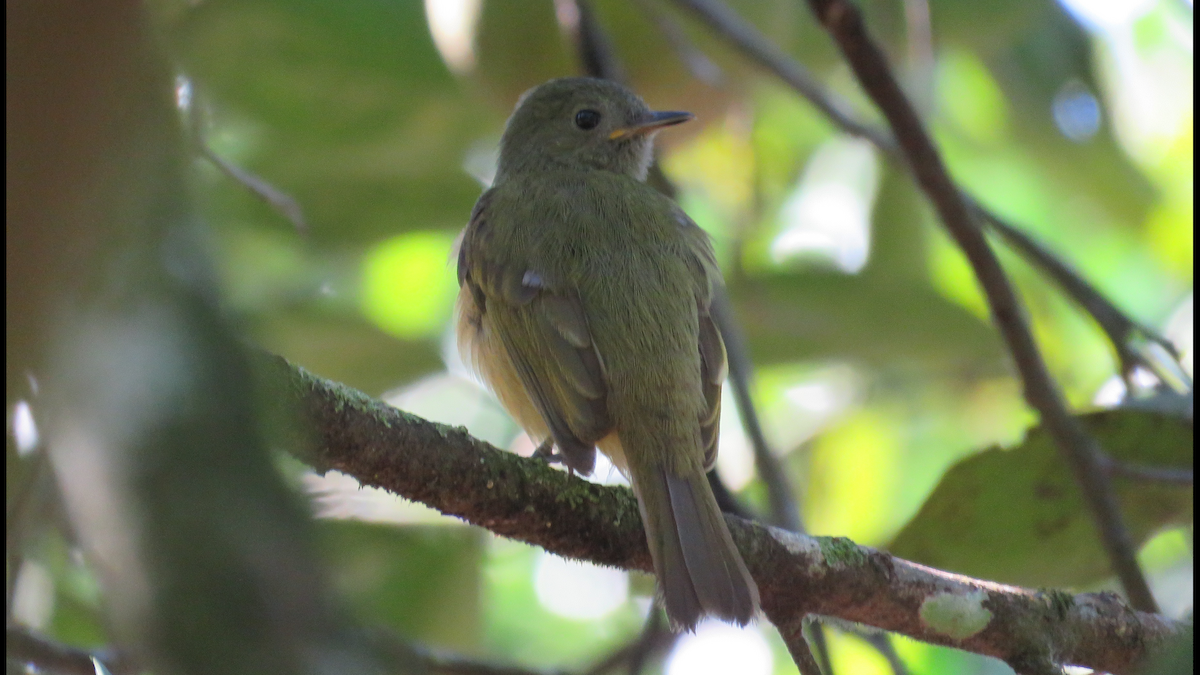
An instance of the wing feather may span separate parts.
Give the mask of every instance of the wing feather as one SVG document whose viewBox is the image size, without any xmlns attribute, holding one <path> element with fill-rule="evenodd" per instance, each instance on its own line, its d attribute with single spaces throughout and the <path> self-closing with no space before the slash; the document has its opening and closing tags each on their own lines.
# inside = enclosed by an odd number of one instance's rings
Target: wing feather
<svg viewBox="0 0 1200 675">
<path fill-rule="evenodd" d="M 545 270 L 533 269 L 527 264 L 496 260 L 487 255 L 488 211 L 493 192 L 489 191 L 480 198 L 462 238 L 458 259 L 459 283 L 468 287 L 482 321 L 492 325 L 528 397 L 545 422 L 568 466 L 586 476 L 594 467 L 596 442 L 613 429 L 607 408 L 607 387 L 601 358 L 596 349 L 588 327 L 586 311 L 575 290 L 548 277 Z"/>
</svg>

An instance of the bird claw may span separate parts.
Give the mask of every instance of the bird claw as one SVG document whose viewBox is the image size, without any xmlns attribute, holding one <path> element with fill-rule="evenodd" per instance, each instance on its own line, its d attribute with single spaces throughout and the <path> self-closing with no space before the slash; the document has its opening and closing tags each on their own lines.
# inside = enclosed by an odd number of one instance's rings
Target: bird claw
<svg viewBox="0 0 1200 675">
<path fill-rule="evenodd" d="M 531 456 L 542 460 L 551 465 L 560 464 L 566 465 L 565 459 L 561 452 L 553 452 L 553 439 L 547 439 L 541 443 Z M 567 471 L 570 476 L 576 475 L 573 467 L 567 465 Z"/>
<path fill-rule="evenodd" d="M 547 439 L 540 444 L 532 454 L 532 457 L 540 459 L 549 464 L 561 464 L 565 461 L 563 455 L 553 451 L 553 439 Z"/>
</svg>

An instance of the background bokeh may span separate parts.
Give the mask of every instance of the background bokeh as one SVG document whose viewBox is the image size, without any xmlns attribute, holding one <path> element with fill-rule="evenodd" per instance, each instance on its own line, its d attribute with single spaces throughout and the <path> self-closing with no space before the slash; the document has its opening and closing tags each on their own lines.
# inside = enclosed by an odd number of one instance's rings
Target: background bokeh
<svg viewBox="0 0 1200 675">
<path fill-rule="evenodd" d="M 1012 583 L 1115 589 L 1079 505 L 1057 504 L 1078 528 L 1046 538 L 1020 529 L 1027 468 L 1055 455 L 1033 424 L 970 269 L 907 176 L 865 142 L 846 136 L 780 82 L 755 69 L 668 2 L 604 0 L 591 3 L 631 86 L 655 108 L 694 110 L 698 120 L 660 135 L 661 165 L 688 213 L 712 235 L 755 365 L 755 396 L 768 438 L 795 485 L 808 531 L 882 547 L 894 541 L 915 559 Z M 448 325 L 457 285 L 450 254 L 455 237 L 492 173 L 504 121 L 521 92 L 551 77 L 580 73 L 571 35 L 579 16 L 575 3 L 504 0 L 157 0 L 149 4 L 176 67 L 179 106 L 209 150 L 296 200 L 304 215 L 302 229 L 198 152 L 193 168 L 193 191 L 210 227 L 226 311 L 249 339 L 315 372 L 525 455 L 533 448 L 494 400 L 462 369 Z M 1193 12 L 1191 0 L 868 0 L 863 11 L 930 127 L 956 179 L 990 208 L 1037 236 L 1130 314 L 1169 335 L 1192 365 L 1193 201 Z M 417 642 L 506 662 L 567 668 L 583 667 L 636 636 L 650 607 L 653 579 L 560 559 L 331 474 L 319 477 L 282 458 L 281 467 L 313 500 L 326 557 L 338 588 L 365 622 L 392 625 Z M 1039 344 L 1072 406 L 1084 410 L 1116 405 L 1124 392 L 1111 348 L 1095 324 L 1020 257 L 1001 247 L 1001 256 L 1027 302 Z M 73 644 L 104 644 L 98 587 L 81 559 L 59 536 L 46 535 L 18 571 L 14 610 L 21 620 Z M 1155 595 L 1170 615 L 1189 613 L 1192 605 L 1191 489 L 1146 493 L 1135 486 L 1126 499 Z M 679 642 L 659 668 L 665 673 L 788 673 L 795 669 L 773 627 L 764 623 L 741 631 L 711 623 Z M 730 4 L 854 105 L 862 118 L 879 120 L 802 2 L 745 0 Z M 1191 431 L 1156 420 L 1096 418 L 1102 443 L 1133 458 L 1191 462 Z M 731 400 L 726 402 L 718 468 L 723 480 L 749 504 L 764 509 L 767 499 Z M 1011 673 L 999 662 L 897 638 L 896 647 L 914 673 Z M 834 629 L 829 638 L 838 673 L 890 673 L 884 659 L 857 636 Z M 950 514 L 974 513 L 967 530 L 1001 548 L 979 563 L 946 548 Z M 19 404 L 10 423 L 19 451 L 36 431 Z M 942 481 L 954 463 L 979 453 L 978 464 L 957 467 L 978 489 Z M 679 29 L 687 49 L 664 37 L 663 25 Z M 604 464 L 594 479 L 621 482 Z"/>
</svg>

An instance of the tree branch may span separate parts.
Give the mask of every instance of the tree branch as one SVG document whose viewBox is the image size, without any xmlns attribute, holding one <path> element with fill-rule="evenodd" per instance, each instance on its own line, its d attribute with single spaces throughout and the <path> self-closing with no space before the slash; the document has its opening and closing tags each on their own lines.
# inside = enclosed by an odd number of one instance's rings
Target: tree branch
<svg viewBox="0 0 1200 675">
<path fill-rule="evenodd" d="M 220 156 L 210 145 L 207 130 L 208 126 L 209 110 L 202 100 L 193 91 L 185 106 L 187 117 L 190 139 L 196 151 L 211 163 L 228 178 L 240 185 L 254 196 L 291 222 L 294 228 L 301 234 L 309 233 L 309 228 L 303 210 L 298 201 L 289 194 L 278 188 L 256 174 Z M 183 86 L 192 87 L 191 81 L 185 81 Z"/>
<path fill-rule="evenodd" d="M 636 639 L 619 648 L 587 670 L 585 675 L 602 675 L 611 671 L 621 665 L 627 665 L 627 672 L 631 675 L 640 675 L 647 660 L 657 654 L 664 652 L 673 645 L 679 635 L 670 631 L 665 624 L 657 598 L 651 605 L 650 613 L 642 631 Z"/>
<path fill-rule="evenodd" d="M 1113 346 L 1121 363 L 1122 371 L 1128 373 L 1137 365 L 1144 366 L 1156 374 L 1161 380 L 1174 388 L 1178 384 L 1190 390 L 1192 386 L 1191 380 L 1178 365 L 1179 354 L 1174 344 L 1158 332 L 1128 316 L 1068 264 L 1056 256 L 1033 237 L 995 214 L 964 193 L 970 207 L 981 219 L 1030 262 L 1044 271 L 1066 294 L 1077 302 L 1098 324 Z M 1144 336 L 1148 340 L 1162 347 L 1176 362 L 1172 368 L 1165 369 L 1159 361 L 1134 347 L 1133 340 L 1138 335 Z"/>
<path fill-rule="evenodd" d="M 650 0 L 634 0 L 636 4 L 656 27 L 691 73 L 696 79 L 712 87 L 720 87 L 725 83 L 726 77 L 722 69 L 690 41 L 682 26 L 670 15 L 664 12 Z"/>
<path fill-rule="evenodd" d="M 437 424 L 393 408 L 344 385 L 318 378 L 276 356 L 256 358 L 262 400 L 273 441 L 319 471 L 336 470 L 489 530 L 560 555 L 619 568 L 649 572 L 652 568 L 635 499 L 630 490 L 593 484 L 533 460 L 499 450 L 459 429 Z M 794 626 L 809 612 L 832 616 L 1005 660 L 1020 672 L 1038 672 L 1031 666 L 1043 663 L 1069 663 L 1117 673 L 1126 672 L 1184 626 L 1168 618 L 1132 610 L 1115 595 L 1029 591 L 931 569 L 843 539 L 807 537 L 728 516 L 726 521 L 760 590 L 764 613 L 778 627 Z"/>
<path fill-rule="evenodd" d="M 1096 320 L 1114 347 L 1125 368 L 1134 363 L 1145 365 L 1166 381 L 1180 380 L 1190 389 L 1191 381 L 1177 364 L 1168 371 L 1152 357 L 1133 348 L 1129 343 L 1131 337 L 1139 334 L 1161 347 L 1177 362 L 1179 357 L 1176 347 L 1163 336 L 1122 311 L 1070 266 L 1022 230 L 983 205 L 964 191 L 963 196 L 983 224 L 993 229 L 1030 262 L 1043 270 L 1071 298 Z M 691 12 L 744 55 L 778 77 L 825 115 L 843 132 L 868 140 L 890 159 L 912 171 L 893 135 L 856 118 L 848 103 L 825 88 L 800 64 L 776 47 L 759 31 L 718 0 L 673 0 L 676 4 Z"/>
<path fill-rule="evenodd" d="M 133 675 L 141 671 L 126 656 L 106 650 L 90 651 L 61 644 L 22 626 L 9 623 L 6 628 L 6 657 L 8 661 L 35 666 L 38 672 L 57 673 L 61 675 L 97 675 L 92 659 L 96 659 L 113 675 Z"/>
<path fill-rule="evenodd" d="M 1104 454 L 1101 459 L 1102 466 L 1111 475 L 1134 480 L 1163 483 L 1185 486 L 1194 486 L 1194 471 L 1190 468 L 1158 467 L 1118 461 Z"/>
<path fill-rule="evenodd" d="M 1114 569 L 1135 607 L 1154 612 L 1157 606 L 1137 563 L 1132 541 L 1122 521 L 1107 474 L 1100 465 L 1098 445 L 1070 415 L 1036 347 L 1018 299 L 996 257 L 972 217 L 971 200 L 962 194 L 950 177 L 915 112 L 892 75 L 884 55 L 868 35 L 856 6 L 842 0 L 809 0 L 815 14 L 837 42 L 864 90 L 884 113 L 894 133 L 894 137 L 858 122 L 839 102 L 822 89 L 804 69 L 767 41 L 760 33 L 717 0 L 677 0 L 746 53 L 786 81 L 845 131 L 868 139 L 892 158 L 902 158 L 937 210 L 942 221 L 967 256 L 983 288 L 996 323 L 1010 349 L 1024 385 L 1025 399 L 1040 415 L 1080 485 Z"/>
<path fill-rule="evenodd" d="M 864 90 L 884 113 L 917 180 L 938 213 L 941 221 L 966 255 L 984 291 L 995 322 L 1010 349 L 1024 385 L 1025 399 L 1038 413 L 1080 485 L 1114 569 L 1133 605 L 1145 611 L 1158 611 L 1156 603 L 1136 559 L 1136 551 L 1117 504 L 1109 477 L 1100 465 L 1098 444 L 1069 413 L 1033 338 L 1018 297 L 980 228 L 976 226 L 966 200 L 950 177 L 938 153 L 916 113 L 893 76 L 883 53 L 870 37 L 856 5 L 845 0 L 809 0 L 810 7 L 837 42 Z"/>
<path fill-rule="evenodd" d="M 807 640 L 804 635 L 804 628 L 807 622 L 803 616 L 797 620 L 793 620 L 785 625 L 778 625 L 781 634 L 791 656 L 801 675 L 821 675 L 822 670 L 812 652 Z M 826 657 L 826 671 L 830 669 L 831 665 Z"/>
<path fill-rule="evenodd" d="M 715 293 L 712 312 L 726 346 L 730 384 L 743 425 L 751 444 L 757 470 L 767 488 L 770 510 L 770 523 L 793 532 L 804 533 L 804 529 L 795 495 L 791 483 L 778 458 L 771 449 L 765 437 L 750 391 L 753 368 L 743 336 L 732 312 L 732 307 L 724 288 L 719 288 Z"/>
<path fill-rule="evenodd" d="M 846 133 L 866 139 L 889 155 L 897 155 L 898 149 L 895 140 L 885 131 L 857 119 L 850 104 L 826 90 L 805 68 L 768 40 L 751 24 L 718 0 L 674 0 L 674 2 L 692 13 L 719 35 L 727 39 L 752 60 L 773 73 L 801 95 Z"/>
</svg>

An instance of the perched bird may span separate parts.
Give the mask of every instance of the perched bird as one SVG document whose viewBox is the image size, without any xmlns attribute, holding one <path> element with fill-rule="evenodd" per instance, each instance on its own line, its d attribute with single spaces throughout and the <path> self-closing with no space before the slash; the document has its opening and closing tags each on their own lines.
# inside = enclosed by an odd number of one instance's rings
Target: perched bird
<svg viewBox="0 0 1200 675">
<path fill-rule="evenodd" d="M 532 439 L 554 444 L 567 467 L 585 476 L 592 473 L 597 445 L 630 480 L 637 499 L 668 616 L 676 627 L 691 630 L 704 614 L 744 625 L 756 614 L 759 592 L 734 544 L 705 475 L 716 459 L 722 381 L 726 373 L 726 353 L 710 312 L 715 285 L 722 282 L 708 237 L 675 203 L 645 183 L 657 130 L 692 119 L 688 112 L 652 112 L 638 96 L 613 82 L 584 78 L 555 79 L 525 93 L 505 127 L 494 185 L 479 198 L 462 236 L 458 256 L 457 336 L 463 356 Z"/>
</svg>

